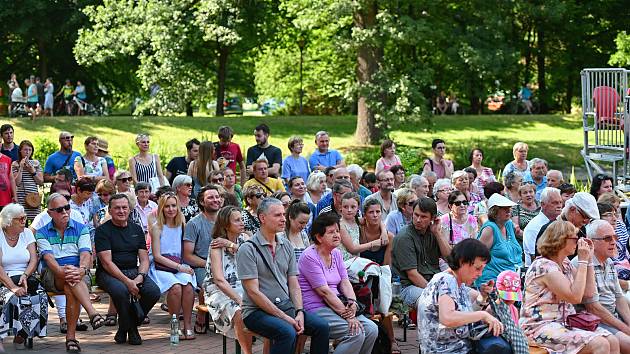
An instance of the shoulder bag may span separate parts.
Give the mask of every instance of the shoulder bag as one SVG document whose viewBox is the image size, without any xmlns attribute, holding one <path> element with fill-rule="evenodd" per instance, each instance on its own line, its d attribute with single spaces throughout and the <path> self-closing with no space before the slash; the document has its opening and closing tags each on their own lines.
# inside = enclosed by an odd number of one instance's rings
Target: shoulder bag
<svg viewBox="0 0 630 354">
<path fill-rule="evenodd" d="M 296 310 L 291 300 L 289 293 L 284 289 L 283 285 L 280 281 L 271 267 L 267 261 L 259 247 L 253 242 L 253 241 L 249 240 L 245 243 L 250 243 L 255 249 L 263 261 L 263 262 L 272 274 L 274 278 L 279 285 L 283 290 L 287 296 L 287 299 L 279 301 L 274 302 L 275 306 L 277 307 L 287 315 L 292 318 L 295 318 L 296 314 Z"/>
</svg>

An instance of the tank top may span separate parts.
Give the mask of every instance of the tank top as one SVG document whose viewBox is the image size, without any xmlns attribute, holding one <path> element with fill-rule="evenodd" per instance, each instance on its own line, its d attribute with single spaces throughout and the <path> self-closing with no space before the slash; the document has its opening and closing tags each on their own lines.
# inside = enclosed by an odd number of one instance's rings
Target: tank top
<svg viewBox="0 0 630 354">
<path fill-rule="evenodd" d="M 151 177 L 157 177 L 157 173 L 155 165 L 155 156 L 153 153 L 151 162 L 147 166 L 141 163 L 134 157 L 135 166 L 136 174 L 138 182 L 145 182 L 149 183 Z"/>
</svg>

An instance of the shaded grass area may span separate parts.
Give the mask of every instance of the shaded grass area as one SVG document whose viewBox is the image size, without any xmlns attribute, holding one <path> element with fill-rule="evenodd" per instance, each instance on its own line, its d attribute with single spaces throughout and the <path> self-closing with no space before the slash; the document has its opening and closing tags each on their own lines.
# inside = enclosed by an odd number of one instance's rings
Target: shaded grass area
<svg viewBox="0 0 630 354">
<path fill-rule="evenodd" d="M 75 149 L 84 152 L 83 143 L 86 136 L 94 135 L 108 140 L 111 154 L 119 166 L 125 166 L 127 158 L 136 153 L 134 140 L 137 133 L 144 132 L 151 134 L 152 151 L 159 153 L 163 159 L 185 154 L 184 142 L 194 137 L 203 140 L 217 140 L 216 133 L 221 125 L 230 125 L 235 131 L 234 142 L 240 144 L 244 155 L 247 148 L 254 144 L 253 130 L 256 125 L 266 122 L 271 129 L 270 143 L 281 148 L 285 155 L 289 153 L 286 145 L 289 137 L 297 134 L 305 139 L 304 155 L 308 156 L 315 148 L 314 135 L 318 130 L 328 130 L 331 135 L 331 146 L 348 154 L 348 162 L 356 162 L 371 170 L 379 155 L 377 146 L 358 146 L 354 140 L 356 116 L 221 117 L 145 117 L 113 116 L 109 117 L 67 117 L 41 118 L 34 122 L 23 118 L 3 119 L 14 125 L 16 141 L 27 139 L 35 142 L 47 139 L 56 144 L 59 131 L 66 130 L 75 135 Z M 512 145 L 517 141 L 526 141 L 530 146 L 530 157 L 541 157 L 547 159 L 553 167 L 569 172 L 572 166 L 582 166 L 582 161 L 579 152 L 582 145 L 582 125 L 580 116 L 548 115 L 527 116 L 523 115 L 487 115 L 483 116 L 434 116 L 432 131 L 428 132 L 420 125 L 409 124 L 391 132 L 390 136 L 397 142 L 403 155 L 411 160 L 415 156 L 419 161 L 431 152 L 430 145 L 433 138 L 439 137 L 447 141 L 449 158 L 454 159 L 457 168 L 468 166 L 468 151 L 474 146 L 480 146 L 485 150 L 486 164 L 496 170 L 512 159 Z M 416 170 L 414 165 L 409 170 Z"/>
</svg>

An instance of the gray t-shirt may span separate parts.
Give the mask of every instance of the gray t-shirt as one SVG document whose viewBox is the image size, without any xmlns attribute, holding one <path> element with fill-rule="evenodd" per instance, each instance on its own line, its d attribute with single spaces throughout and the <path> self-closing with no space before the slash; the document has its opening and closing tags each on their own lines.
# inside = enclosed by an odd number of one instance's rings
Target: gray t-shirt
<svg viewBox="0 0 630 354">
<path fill-rule="evenodd" d="M 184 241 L 188 241 L 194 243 L 194 254 L 203 259 L 207 259 L 209 254 L 209 248 L 212 237 L 211 235 L 213 231 L 214 223 L 208 220 L 202 212 L 194 217 L 186 224 L 185 228 Z"/>
<path fill-rule="evenodd" d="M 298 276 L 298 271 L 295 257 L 294 248 L 289 240 L 276 234 L 276 240 L 275 257 L 272 256 L 269 242 L 263 236 L 259 230 L 250 240 L 257 245 L 275 274 L 274 276 L 261 258 L 255 248 L 250 242 L 246 242 L 241 245 L 237 253 L 238 277 L 241 281 L 248 279 L 258 279 L 259 290 L 273 303 L 287 299 L 289 291 L 288 286 L 288 276 Z M 244 291 L 243 298 L 242 317 L 245 318 L 259 308 Z"/>
<path fill-rule="evenodd" d="M 382 221 L 386 222 L 387 215 L 393 211 L 397 211 L 398 210 L 396 197 L 394 193 L 391 193 L 391 199 L 389 209 L 385 209 L 385 206 L 383 198 L 381 194 L 382 193 L 377 192 L 370 195 L 370 196 L 366 197 L 364 203 L 369 200 L 371 199 L 375 199 L 379 201 L 383 207 L 383 211 L 381 215 Z"/>
</svg>

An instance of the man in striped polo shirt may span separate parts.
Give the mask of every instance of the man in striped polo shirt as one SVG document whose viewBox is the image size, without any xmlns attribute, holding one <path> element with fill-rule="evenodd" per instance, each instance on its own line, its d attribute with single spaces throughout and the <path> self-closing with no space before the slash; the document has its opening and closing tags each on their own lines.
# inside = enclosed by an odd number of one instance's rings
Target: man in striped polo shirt
<svg viewBox="0 0 630 354">
<path fill-rule="evenodd" d="M 52 193 L 47 200 L 47 211 L 52 219 L 49 223 L 37 230 L 36 237 L 38 249 L 43 261 L 42 284 L 47 291 L 65 294 L 67 301 L 67 307 L 66 311 L 68 327 L 66 338 L 66 349 L 71 352 L 77 352 L 81 350 L 75 336 L 77 323 L 81 306 L 88 312 L 91 324 L 94 329 L 101 327 L 104 323 L 102 316 L 96 312 L 89 299 L 89 269 L 91 261 L 91 241 L 88 227 L 70 218 L 70 206 L 65 197 L 58 193 Z"/>
</svg>

